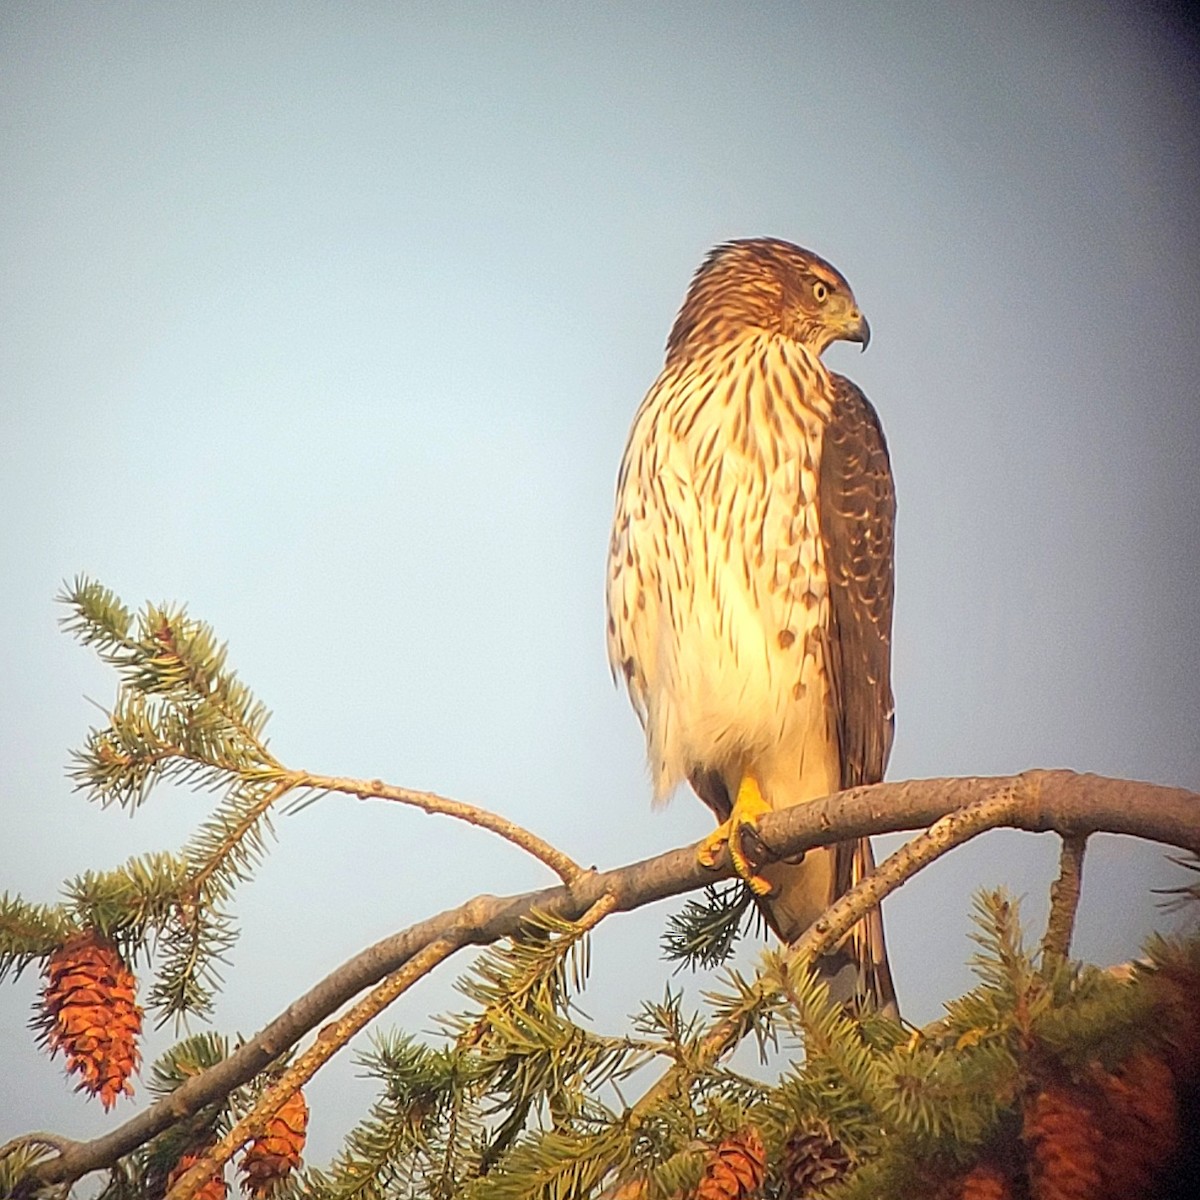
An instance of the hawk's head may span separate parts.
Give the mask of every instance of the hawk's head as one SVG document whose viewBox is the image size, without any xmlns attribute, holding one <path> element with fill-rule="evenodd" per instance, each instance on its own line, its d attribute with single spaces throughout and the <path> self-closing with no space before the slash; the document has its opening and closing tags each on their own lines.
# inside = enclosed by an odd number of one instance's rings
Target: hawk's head
<svg viewBox="0 0 1200 1200">
<path fill-rule="evenodd" d="M 798 341 L 818 355 L 835 340 L 857 341 L 865 349 L 870 337 L 869 326 L 858 307 L 848 283 L 837 270 L 819 256 L 790 243 L 776 239 L 760 238 L 726 242 L 712 250 L 696 273 L 667 342 L 667 361 L 684 358 L 753 329 L 777 332 Z"/>
</svg>

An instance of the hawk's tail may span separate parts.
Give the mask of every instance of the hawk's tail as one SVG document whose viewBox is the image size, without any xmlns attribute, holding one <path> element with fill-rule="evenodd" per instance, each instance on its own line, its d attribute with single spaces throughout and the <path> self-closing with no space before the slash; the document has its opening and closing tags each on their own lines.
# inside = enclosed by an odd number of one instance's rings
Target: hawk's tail
<svg viewBox="0 0 1200 1200">
<path fill-rule="evenodd" d="M 796 940 L 834 902 L 875 868 L 870 839 L 863 838 L 808 851 L 800 863 L 776 862 L 756 868 L 772 885 L 774 891 L 757 902 L 769 926 L 788 944 Z M 840 944 L 819 958 L 814 965 L 818 975 L 829 984 L 831 996 L 856 1012 L 868 1007 L 896 1019 L 900 1015 L 887 954 L 881 911 L 877 905 L 853 927 Z"/>
</svg>

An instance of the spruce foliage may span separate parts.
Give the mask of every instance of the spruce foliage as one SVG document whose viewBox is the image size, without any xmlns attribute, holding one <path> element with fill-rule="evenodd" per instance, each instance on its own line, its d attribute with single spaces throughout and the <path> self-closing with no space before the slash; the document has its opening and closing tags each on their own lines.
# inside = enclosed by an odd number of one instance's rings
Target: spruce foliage
<svg viewBox="0 0 1200 1200">
<path fill-rule="evenodd" d="M 660 1200 L 693 1195 L 703 1180 L 751 1181 L 764 1197 L 783 1198 L 802 1186 L 842 1200 L 930 1193 L 935 1182 L 1020 1144 L 1028 1099 L 1116 1071 L 1137 1053 L 1161 1054 L 1164 1029 L 1195 1050 L 1177 1030 L 1194 1016 L 1200 973 L 1200 941 L 1153 941 L 1146 964 L 1128 978 L 1027 948 L 1016 902 L 1002 892 L 984 893 L 976 901 L 976 985 L 931 1026 L 915 1029 L 875 1014 L 852 1018 L 795 953 L 767 949 L 751 971 L 728 966 L 752 909 L 741 881 L 709 888 L 668 922 L 662 945 L 667 960 L 715 974 L 695 1009 L 676 988 L 642 1005 L 622 1034 L 597 1030 L 579 1005 L 590 973 L 590 924 L 535 913 L 516 936 L 482 950 L 457 984 L 466 1008 L 442 1017 L 433 1039 L 377 1029 L 359 1064 L 378 1084 L 378 1098 L 329 1166 L 292 1172 L 278 1195 L 327 1199 L 581 1200 L 602 1194 Z M 208 1015 L 237 929 L 232 908 L 237 885 L 250 879 L 271 843 L 273 810 L 305 780 L 276 761 L 266 741 L 267 710 L 233 672 L 213 631 L 177 606 L 149 605 L 135 616 L 100 584 L 82 578 L 65 590 L 66 628 L 114 667 L 120 681 L 112 708 L 75 757 L 71 774 L 88 799 L 136 811 L 166 781 L 213 793 L 213 809 L 184 846 L 69 880 L 57 905 L 0 895 L 0 979 L 44 961 L 80 931 L 96 930 L 153 974 L 146 1002 L 162 1019 Z M 286 1055 L 249 1085 L 177 1121 L 110 1169 L 103 1200 L 145 1200 L 163 1195 L 181 1160 L 228 1134 L 284 1066 Z M 184 1038 L 145 1073 L 151 1095 L 163 1098 L 230 1055 L 231 1042 L 211 1030 Z M 50 1150 L 33 1138 L 0 1157 L 0 1194 L 13 1194 Z M 733 1068 L 732 1051 L 749 1039 L 763 1068 L 753 1074 Z"/>
<path fill-rule="evenodd" d="M 93 928 L 117 943 L 128 961 L 153 957 L 156 978 L 145 1000 L 161 1021 L 210 1011 L 222 964 L 238 933 L 230 907 L 236 885 L 249 879 L 264 854 L 271 834 L 271 810 L 286 789 L 287 773 L 271 754 L 264 734 L 269 713 L 227 665 L 227 652 L 210 628 L 177 606 L 149 605 L 134 617 L 109 590 L 94 581 L 79 578 L 58 597 L 70 611 L 61 624 L 116 669 L 120 685 L 106 724 L 91 731 L 83 748 L 73 755 L 71 776 L 90 801 L 135 810 L 166 780 L 217 793 L 219 798 L 211 813 L 180 852 L 143 855 L 107 872 L 88 872 L 63 884 L 64 901 L 54 906 L 33 905 L 6 894 L 0 901 L 0 977 L 43 958 L 74 931 Z"/>
</svg>

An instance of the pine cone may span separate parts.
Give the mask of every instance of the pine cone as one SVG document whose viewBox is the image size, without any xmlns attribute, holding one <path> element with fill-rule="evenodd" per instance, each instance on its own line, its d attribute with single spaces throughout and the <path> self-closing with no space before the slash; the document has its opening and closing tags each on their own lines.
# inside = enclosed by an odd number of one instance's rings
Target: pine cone
<svg viewBox="0 0 1200 1200">
<path fill-rule="evenodd" d="M 694 1195 L 694 1200 L 747 1200 L 758 1192 L 765 1176 L 765 1152 L 760 1133 L 752 1126 L 747 1126 L 737 1133 L 722 1141 L 710 1155 Z"/>
<path fill-rule="evenodd" d="M 91 929 L 75 936 L 51 955 L 42 971 L 46 980 L 39 1010 L 30 1024 L 39 1032 L 39 1042 L 49 1047 L 51 1057 L 61 1050 L 65 1051 L 68 1072 L 83 1076 L 76 1088 L 98 1096 L 106 1109 L 111 1108 L 121 1094 L 134 1094 L 129 1079 L 141 1063 L 138 1042 L 142 1026 L 142 1011 L 135 1001 L 136 980 L 112 943 Z"/>
<path fill-rule="evenodd" d="M 1157 1184 L 1162 1180 L 1180 1141 L 1180 1121 L 1174 1076 L 1163 1059 L 1143 1050 L 1131 1055 L 1114 1074 L 1101 1073 L 1099 1079 L 1101 1093 L 1105 1099 L 1103 1127 L 1105 1139 L 1101 1168 L 1106 1194 L 1133 1199 L 1153 1196 Z"/>
<path fill-rule="evenodd" d="M 1157 1010 L 1161 1017 L 1160 1035 L 1163 1040 L 1166 1062 L 1181 1085 L 1200 1083 L 1200 977 L 1179 963 L 1167 963 L 1153 976 L 1151 985 L 1157 996 Z"/>
<path fill-rule="evenodd" d="M 228 1192 L 228 1187 L 225 1181 L 223 1171 L 213 1175 L 195 1194 L 195 1200 L 225 1200 Z M 168 1193 L 182 1175 L 195 1164 L 209 1147 L 201 1147 L 182 1156 L 170 1173 L 168 1177 L 165 1191 Z"/>
<path fill-rule="evenodd" d="M 978 1164 L 962 1178 L 954 1194 L 957 1200 L 1012 1200 L 1013 1193 L 1007 1176 L 1000 1168 L 993 1164 L 984 1162 Z"/>
<path fill-rule="evenodd" d="M 783 1150 L 782 1173 L 784 1184 L 782 1195 L 786 1200 L 799 1200 L 817 1193 L 841 1179 L 850 1168 L 850 1160 L 840 1142 L 824 1131 L 798 1129 L 789 1136 Z"/>
<path fill-rule="evenodd" d="M 296 1091 L 285 1103 L 268 1124 L 265 1133 L 251 1142 L 243 1155 L 240 1168 L 244 1176 L 243 1189 L 256 1199 L 269 1196 L 275 1191 L 292 1170 L 300 1166 L 308 1118 L 308 1107 L 301 1091 Z"/>
<path fill-rule="evenodd" d="M 1058 1085 L 1050 1085 L 1030 1102 L 1025 1111 L 1023 1137 L 1029 1148 L 1029 1174 L 1033 1200 L 1097 1200 L 1106 1195 L 1101 1188 L 1100 1162 L 1103 1151 L 1103 1136 L 1094 1106 L 1079 1089 Z"/>
</svg>

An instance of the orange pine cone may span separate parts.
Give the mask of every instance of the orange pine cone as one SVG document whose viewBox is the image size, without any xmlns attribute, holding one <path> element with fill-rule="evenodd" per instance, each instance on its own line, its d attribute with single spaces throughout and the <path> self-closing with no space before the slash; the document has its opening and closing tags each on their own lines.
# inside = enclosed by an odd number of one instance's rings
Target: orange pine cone
<svg viewBox="0 0 1200 1200">
<path fill-rule="evenodd" d="M 1103 1135 L 1093 1106 L 1080 1090 L 1059 1085 L 1050 1085 L 1030 1102 L 1025 1111 L 1023 1137 L 1029 1149 L 1029 1174 L 1033 1200 L 1098 1200 L 1107 1194 L 1102 1191 L 1100 1163 L 1103 1150 Z"/>
<path fill-rule="evenodd" d="M 225 1200 L 228 1190 L 222 1171 L 211 1177 L 195 1194 L 195 1200 Z M 196 1163 L 208 1147 L 204 1147 L 183 1155 L 169 1174 L 166 1187 L 168 1193 L 182 1175 Z"/>
<path fill-rule="evenodd" d="M 142 1026 L 142 1010 L 135 1001 L 136 980 L 112 943 L 91 929 L 75 936 L 51 955 L 43 969 L 45 981 L 40 1007 L 31 1024 L 39 1033 L 39 1043 L 48 1046 L 51 1056 L 64 1050 L 68 1072 L 82 1076 L 77 1089 L 99 1097 L 105 1109 L 111 1108 L 121 1094 L 133 1095 L 130 1077 L 141 1063 L 138 1042 Z"/>
<path fill-rule="evenodd" d="M 955 1194 L 958 1200 L 1012 1200 L 1012 1190 L 1007 1176 L 995 1165 L 988 1163 L 979 1163 L 963 1177 Z"/>
<path fill-rule="evenodd" d="M 1154 975 L 1151 985 L 1156 991 L 1158 1012 L 1161 1018 L 1160 1035 L 1163 1042 L 1166 1061 L 1178 1081 L 1184 1085 L 1200 1083 L 1200 980 L 1195 973 L 1185 969 L 1182 964 L 1172 963 L 1166 965 Z"/>
<path fill-rule="evenodd" d="M 753 1126 L 748 1126 L 722 1141 L 710 1155 L 695 1193 L 695 1200 L 746 1200 L 756 1194 L 763 1181 L 765 1173 L 765 1151 L 760 1134 Z"/>
<path fill-rule="evenodd" d="M 269 1123 L 264 1134 L 251 1142 L 244 1153 L 240 1166 L 243 1177 L 243 1189 L 251 1196 L 257 1198 L 270 1196 L 290 1173 L 300 1165 L 308 1120 L 308 1107 L 301 1091 L 296 1091 L 285 1103 Z"/>
<path fill-rule="evenodd" d="M 1101 1166 L 1106 1195 L 1119 1196 L 1132 1200 L 1153 1195 L 1179 1145 L 1180 1122 L 1174 1075 L 1163 1059 L 1144 1050 L 1131 1055 L 1113 1074 L 1100 1073 L 1099 1085 L 1106 1102 L 1104 1114 L 1104 1151 Z"/>
</svg>

